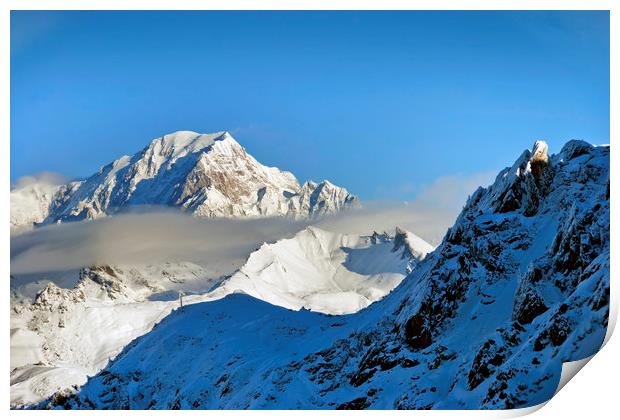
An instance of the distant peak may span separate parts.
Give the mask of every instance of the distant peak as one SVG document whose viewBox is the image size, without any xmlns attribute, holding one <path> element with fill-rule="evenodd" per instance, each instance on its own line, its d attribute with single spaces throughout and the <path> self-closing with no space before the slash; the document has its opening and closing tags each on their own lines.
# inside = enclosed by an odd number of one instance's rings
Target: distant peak
<svg viewBox="0 0 620 420">
<path fill-rule="evenodd" d="M 181 130 L 170 133 L 169 133 L 163 136 L 163 139 L 167 140 L 171 140 L 173 141 L 177 139 L 184 138 L 188 138 L 188 137 L 192 138 L 201 135 L 198 133 L 193 131 L 187 130 Z"/>
<path fill-rule="evenodd" d="M 163 147 L 164 146 L 172 147 L 176 148 L 185 147 L 198 137 L 200 137 L 200 134 L 195 132 L 189 131 L 177 131 L 172 133 L 165 135 L 152 141 L 151 144 L 161 143 Z"/>
<path fill-rule="evenodd" d="M 240 146 L 240 145 L 232 135 L 231 133 L 227 131 L 222 131 L 224 132 L 217 133 L 217 137 L 213 140 L 216 142 L 220 141 Z"/>
</svg>

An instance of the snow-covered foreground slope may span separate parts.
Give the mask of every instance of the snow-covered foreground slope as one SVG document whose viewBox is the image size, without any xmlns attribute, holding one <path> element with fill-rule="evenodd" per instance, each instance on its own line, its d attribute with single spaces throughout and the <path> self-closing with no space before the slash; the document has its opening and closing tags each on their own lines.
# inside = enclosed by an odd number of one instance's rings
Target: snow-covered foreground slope
<svg viewBox="0 0 620 420">
<path fill-rule="evenodd" d="M 513 166 L 501 172 L 492 187 L 476 190 L 443 241 L 388 297 L 353 315 L 330 316 L 304 311 L 289 311 L 245 295 L 230 295 L 220 300 L 187 306 L 163 319 L 152 331 L 130 344 L 102 371 L 73 394 L 59 393 L 41 407 L 87 408 L 505 408 L 535 405 L 551 397 L 558 383 L 562 362 L 586 357 L 598 351 L 606 331 L 609 302 L 609 149 L 571 140 L 558 155 L 548 157 L 545 143 L 537 143 L 532 151 L 525 151 Z"/>
<path fill-rule="evenodd" d="M 154 140 L 144 149 L 132 156 L 124 156 L 101 168 L 99 172 L 84 180 L 74 182 L 41 192 L 30 188 L 12 192 L 11 225 L 26 226 L 41 222 L 50 223 L 100 218 L 135 206 L 170 206 L 182 209 L 197 216 L 216 217 L 251 217 L 284 216 L 300 219 L 314 218 L 359 205 L 358 198 L 328 181 L 299 183 L 293 174 L 263 165 L 253 157 L 227 132 L 200 134 L 189 131 L 179 131 Z"/>
<path fill-rule="evenodd" d="M 82 270 L 74 288 L 60 288 L 50 283 L 31 303 L 14 304 L 11 316 L 11 402 L 16 405 L 35 402 L 69 386 L 82 384 L 106 365 L 109 359 L 135 338 L 148 332 L 154 324 L 178 307 L 178 291 L 185 292 L 185 304 L 219 299 L 231 293 L 242 293 L 258 297 L 271 304 L 296 309 L 303 307 L 326 313 L 351 313 L 381 298 L 400 283 L 412 266 L 418 263 L 433 248 L 411 233 L 399 230 L 395 239 L 386 235 L 361 236 L 333 234 L 310 226 L 292 238 L 264 245 L 252 254 L 244 265 L 233 274 L 222 278 L 213 278 L 214 267 L 206 268 L 189 263 L 171 263 L 158 266 L 96 266 Z M 22 282 L 15 292 L 35 289 Z M 29 297 L 23 292 L 21 301 Z"/>
</svg>

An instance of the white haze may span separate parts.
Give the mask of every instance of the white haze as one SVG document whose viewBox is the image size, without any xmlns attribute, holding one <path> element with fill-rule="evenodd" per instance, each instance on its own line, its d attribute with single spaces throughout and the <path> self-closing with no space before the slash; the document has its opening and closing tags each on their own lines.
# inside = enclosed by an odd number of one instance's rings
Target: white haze
<svg viewBox="0 0 620 420">
<path fill-rule="evenodd" d="M 23 176 L 14 181 L 12 185 L 11 184 L 11 189 L 19 189 L 28 187 L 32 185 L 38 184 L 51 185 L 61 185 L 69 181 L 69 179 L 63 175 L 53 172 L 41 172 L 33 175 Z"/>
<path fill-rule="evenodd" d="M 202 219 L 176 212 L 156 211 L 138 214 L 123 214 L 97 220 L 53 225 L 40 228 L 11 237 L 11 274 L 18 274 L 64 270 L 102 263 L 111 264 L 149 264 L 178 261 L 190 261 L 201 264 L 228 259 L 235 260 L 250 253 L 264 242 L 270 242 L 288 236 L 304 227 L 301 223 L 280 219 L 241 220 L 223 219 Z"/>
<path fill-rule="evenodd" d="M 333 216 L 328 217 L 316 222 L 315 226 L 329 231 L 346 234 L 370 234 L 374 232 L 384 232 L 393 233 L 395 227 L 400 227 L 414 233 L 433 245 L 437 245 L 441 240 L 445 232 L 455 220 L 458 210 L 428 207 L 416 202 L 402 203 L 374 202 L 372 203 L 365 203 L 363 208 L 354 210 L 345 211 Z"/>
<path fill-rule="evenodd" d="M 439 177 L 421 189 L 415 200 L 407 202 L 363 202 L 363 209 L 355 210 L 341 213 L 318 222 L 318 226 L 335 232 L 364 234 L 384 231 L 391 232 L 397 226 L 410 231 L 421 237 L 429 243 L 436 246 L 440 243 L 446 231 L 454 222 L 469 196 L 480 186 L 487 186 L 492 182 L 498 171 L 487 171 L 468 175 L 451 175 Z"/>
<path fill-rule="evenodd" d="M 290 237 L 306 227 L 309 223 L 280 218 L 249 219 L 217 219 L 199 218 L 178 212 L 155 211 L 137 214 L 121 214 L 96 220 L 58 224 L 42 227 L 11 237 L 11 274 L 21 274 L 68 270 L 96 264 L 127 265 L 154 264 L 164 262 L 189 261 L 202 265 L 235 261 L 248 255 L 265 242 L 274 242 L 280 239 Z M 422 209 L 412 204 L 371 204 L 362 209 L 346 211 L 334 216 L 325 218 L 314 223 L 317 227 L 334 232 L 364 234 L 387 231 L 392 233 L 396 225 L 410 230 L 429 241 L 442 235 L 453 219 L 454 212 Z"/>
</svg>

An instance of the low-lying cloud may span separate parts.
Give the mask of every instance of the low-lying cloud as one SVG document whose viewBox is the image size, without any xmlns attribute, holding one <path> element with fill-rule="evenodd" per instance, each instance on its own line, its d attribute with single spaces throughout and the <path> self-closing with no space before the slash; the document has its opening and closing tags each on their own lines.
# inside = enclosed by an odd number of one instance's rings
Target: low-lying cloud
<svg viewBox="0 0 620 420">
<path fill-rule="evenodd" d="M 92 221 L 77 222 L 46 226 L 11 237 L 11 274 L 22 274 L 69 270 L 96 264 L 127 265 L 157 264 L 164 262 L 187 261 L 206 265 L 243 259 L 264 243 L 290 237 L 307 226 L 308 222 L 279 218 L 245 219 L 213 219 L 199 218 L 177 211 L 151 210 L 147 212 L 121 214 Z M 392 232 L 397 225 L 412 232 L 436 246 L 453 222 L 470 194 L 480 185 L 488 184 L 492 178 L 489 174 L 474 177 L 443 177 L 423 189 L 417 199 L 409 202 L 363 202 L 363 208 L 344 212 L 318 220 L 312 224 L 325 230 L 346 234 L 369 234 L 373 232 Z"/>
<path fill-rule="evenodd" d="M 76 222 L 43 227 L 11 237 L 11 274 L 67 270 L 95 264 L 152 264 L 164 262 L 189 261 L 201 264 L 225 260 L 232 260 L 244 257 L 265 242 L 271 242 L 291 235 L 304 227 L 303 223 L 282 219 L 271 218 L 257 220 L 203 219 L 176 212 L 157 211 L 137 214 L 124 214 L 92 221 Z"/>
</svg>

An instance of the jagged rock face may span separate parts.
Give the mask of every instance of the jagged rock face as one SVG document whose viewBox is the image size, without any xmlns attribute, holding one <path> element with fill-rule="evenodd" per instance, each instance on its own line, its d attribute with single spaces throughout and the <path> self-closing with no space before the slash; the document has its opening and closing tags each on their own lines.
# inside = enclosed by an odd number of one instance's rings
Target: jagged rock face
<svg viewBox="0 0 620 420">
<path fill-rule="evenodd" d="M 438 249 L 436 265 L 418 281 L 425 283 L 426 297 L 418 300 L 415 311 L 404 310 L 399 315 L 404 328 L 404 335 L 411 348 L 418 351 L 444 343 L 455 323 L 462 324 L 458 318 L 470 313 L 473 321 L 481 315 L 465 308 L 475 305 L 492 307 L 505 298 L 499 290 L 514 290 L 511 309 L 479 348 L 467 374 L 469 390 L 474 390 L 488 378 L 492 379 L 481 402 L 483 406 L 511 407 L 543 401 L 544 383 L 557 383 L 557 372 L 549 368 L 563 361 L 579 359 L 595 352 L 601 344 L 607 324 L 607 302 L 609 289 L 609 197 L 606 189 L 609 177 L 609 148 L 592 146 L 582 141 L 571 141 L 556 156 L 547 156 L 547 146 L 537 141 L 532 152 L 526 151 L 511 168 L 502 171 L 491 188 L 476 191 Z M 524 374 L 538 375 L 538 387 L 529 388 L 522 383 Z M 548 366 L 543 375 L 541 365 Z M 511 363 L 504 363 L 511 356 Z"/>
<path fill-rule="evenodd" d="M 313 217 L 326 214 L 332 214 L 342 210 L 348 207 L 355 207 L 359 205 L 358 198 L 348 193 L 345 189 L 336 186 L 326 180 L 320 183 L 309 181 L 303 185 L 299 194 L 299 199 L 295 201 L 295 208 L 303 214 L 308 214 Z"/>
<path fill-rule="evenodd" d="M 197 216 L 212 217 L 249 217 L 282 216 L 297 218 L 314 218 L 338 211 L 346 207 L 359 205 L 359 198 L 325 180 L 321 183 L 307 182 L 302 187 L 292 173 L 262 165 L 246 152 L 229 133 L 202 134 L 186 131 L 180 131 L 154 140 L 145 148 L 133 156 L 124 156 L 105 166 L 97 173 L 87 179 L 56 187 L 39 202 L 42 210 L 31 216 L 32 210 L 20 205 L 16 199 L 12 206 L 12 223 L 49 223 L 98 218 L 137 205 L 178 207 Z"/>
<path fill-rule="evenodd" d="M 36 297 L 33 303 L 33 307 L 40 309 L 45 309 L 53 312 L 56 308 L 64 305 L 68 302 L 78 303 L 85 301 L 85 296 L 84 292 L 81 288 L 71 289 L 65 289 L 57 287 L 54 283 L 49 283 Z"/>
<path fill-rule="evenodd" d="M 549 164 L 548 147 L 545 142 L 537 141 L 531 151 L 526 150 L 513 166 L 502 171 L 497 177 L 492 190 L 485 195 L 485 206 L 494 205 L 493 210 L 500 213 L 506 213 L 518 210 L 524 215 L 529 216 L 536 214 L 539 204 L 540 198 L 547 193 L 553 174 L 553 166 Z"/>
<path fill-rule="evenodd" d="M 550 156 L 541 142 L 521 156 L 513 166 L 501 172 L 492 187 L 475 191 L 445 238 L 389 296 L 360 312 L 349 316 L 327 317 L 303 311 L 289 312 L 240 295 L 232 295 L 218 301 L 192 305 L 163 320 L 152 332 L 133 343 L 100 374 L 59 405 L 71 408 L 509 408 L 536 405 L 552 397 L 559 380 L 562 362 L 588 357 L 599 349 L 607 328 L 609 301 L 609 148 L 570 141 L 559 154 Z M 42 406 L 55 406 L 53 399 Z"/>
</svg>

